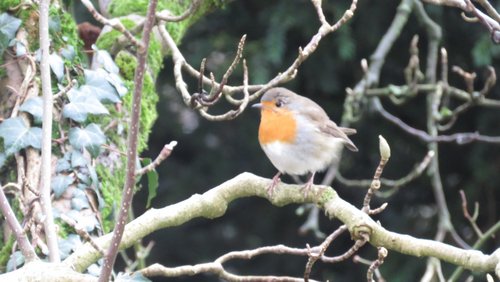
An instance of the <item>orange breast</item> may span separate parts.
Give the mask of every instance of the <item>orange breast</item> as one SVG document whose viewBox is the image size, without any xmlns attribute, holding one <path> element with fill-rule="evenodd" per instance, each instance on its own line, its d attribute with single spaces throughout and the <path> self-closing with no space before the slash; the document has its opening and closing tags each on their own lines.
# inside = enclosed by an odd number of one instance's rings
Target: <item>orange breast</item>
<svg viewBox="0 0 500 282">
<path fill-rule="evenodd" d="M 276 107 L 270 102 L 264 102 L 261 112 L 261 120 L 259 128 L 259 141 L 261 144 L 265 144 L 276 141 L 279 141 L 287 143 L 291 143 L 295 141 L 296 132 L 297 126 L 296 121 L 293 116 L 291 112 L 285 109 Z"/>
</svg>

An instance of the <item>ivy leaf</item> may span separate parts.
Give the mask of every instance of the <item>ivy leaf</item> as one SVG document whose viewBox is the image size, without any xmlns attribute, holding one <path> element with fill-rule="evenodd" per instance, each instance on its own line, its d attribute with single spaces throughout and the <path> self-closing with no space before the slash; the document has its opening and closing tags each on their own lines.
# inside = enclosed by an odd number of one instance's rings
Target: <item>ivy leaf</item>
<svg viewBox="0 0 500 282">
<path fill-rule="evenodd" d="M 82 242 L 80 236 L 76 234 L 69 234 L 66 238 L 58 240 L 59 252 L 62 260 L 66 258 L 77 248 L 82 245 Z"/>
<path fill-rule="evenodd" d="M 21 20 L 11 16 L 7 13 L 4 13 L 0 14 L 0 33 L 2 33 L 7 36 L 8 40 L 12 39 L 14 38 L 17 31 L 20 26 L 22 21 Z"/>
<path fill-rule="evenodd" d="M 13 253 L 12 254 L 7 263 L 6 268 L 7 272 L 9 272 L 19 268 L 20 266 L 24 264 L 25 260 L 24 256 L 22 255 L 21 251 L 17 251 Z"/>
<path fill-rule="evenodd" d="M 98 125 L 93 123 L 88 125 L 85 129 L 79 128 L 71 128 L 69 134 L 69 141 L 72 146 L 76 149 L 80 150 L 84 148 L 87 149 L 94 158 L 98 156 L 100 152 L 100 146 L 106 142 L 106 138 L 101 130 Z"/>
<path fill-rule="evenodd" d="M 56 76 L 59 82 L 64 76 L 64 62 L 60 56 L 55 53 L 53 53 L 49 55 L 49 64 L 51 69 Z"/>
<path fill-rule="evenodd" d="M 43 101 L 41 97 L 38 96 L 27 99 L 20 107 L 19 110 L 30 113 L 33 116 L 36 123 L 41 123 L 42 119 L 43 111 Z"/>
<path fill-rule="evenodd" d="M 92 95 L 88 95 L 83 93 L 78 90 L 71 89 L 68 95 L 70 103 L 64 105 L 63 112 L 63 117 L 69 118 L 77 122 L 84 122 L 87 118 L 88 114 L 109 114 L 109 111 L 104 106 L 97 98 Z"/>
<path fill-rule="evenodd" d="M 69 171 L 71 170 L 71 166 L 69 161 L 67 159 L 63 158 L 59 159 L 58 160 L 55 168 L 56 172 L 60 172 Z"/>
<path fill-rule="evenodd" d="M 67 60 L 72 61 L 76 55 L 76 53 L 75 48 L 71 45 L 67 45 L 66 47 L 61 49 L 59 52 L 62 57 Z"/>
<path fill-rule="evenodd" d="M 73 151 L 71 154 L 71 167 L 73 168 L 82 167 L 86 166 L 88 162 L 87 161 L 82 153 L 78 151 Z"/>
<path fill-rule="evenodd" d="M 14 43 L 16 52 L 16 56 L 19 57 L 26 55 L 27 51 L 26 46 L 21 41 L 14 39 L 15 42 Z"/>
<path fill-rule="evenodd" d="M 107 76 L 107 81 L 111 84 L 112 84 L 118 93 L 119 96 L 122 97 L 127 93 L 128 93 L 128 90 L 123 81 L 117 74 L 111 73 Z"/>
<path fill-rule="evenodd" d="M 41 148 L 42 130 L 38 127 L 30 127 L 25 123 L 23 119 L 19 117 L 15 117 L 3 121 L 0 125 L 0 137 L 3 137 L 4 141 L 5 150 L 5 154 L 8 155 L 18 152 L 20 150 L 29 146 L 39 149 Z"/>
<path fill-rule="evenodd" d="M 82 190 L 76 189 L 75 191 L 74 189 L 73 197 L 71 200 L 71 205 L 72 209 L 79 211 L 83 209 L 89 208 L 90 206 L 86 195 Z"/>
<path fill-rule="evenodd" d="M 99 69 L 95 71 L 91 70 L 84 70 L 86 83 L 80 87 L 80 91 L 89 94 L 94 95 L 100 101 L 105 102 L 116 103 L 120 102 L 120 98 L 116 90 L 107 80 L 108 74 L 105 70 Z"/>
<path fill-rule="evenodd" d="M 147 172 L 148 188 L 148 196 L 147 201 L 146 208 L 149 208 L 152 200 L 156 197 L 157 193 L 158 185 L 158 173 L 154 170 Z M 149 165 L 152 161 L 150 158 L 147 158 L 143 160 L 143 165 L 145 166 Z"/>
<path fill-rule="evenodd" d="M 119 69 L 108 52 L 104 50 L 98 50 L 94 44 L 92 47 L 95 51 L 94 54 L 97 64 L 98 67 L 101 66 L 107 71 L 110 73 L 117 74 L 119 73 Z"/>
<path fill-rule="evenodd" d="M 73 183 L 75 179 L 71 176 L 67 175 L 57 175 L 51 179 L 51 187 L 54 192 L 55 197 L 58 198 L 64 193 L 69 186 Z"/>
</svg>

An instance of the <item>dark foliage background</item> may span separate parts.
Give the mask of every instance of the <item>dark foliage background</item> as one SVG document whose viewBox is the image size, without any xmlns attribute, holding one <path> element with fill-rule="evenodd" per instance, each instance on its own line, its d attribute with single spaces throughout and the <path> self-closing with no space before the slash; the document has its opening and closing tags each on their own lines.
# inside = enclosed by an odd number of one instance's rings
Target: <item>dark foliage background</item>
<svg viewBox="0 0 500 282">
<path fill-rule="evenodd" d="M 269 178 L 277 172 L 259 148 L 257 140 L 259 113 L 249 109 L 236 120 L 227 122 L 208 122 L 183 105 L 172 80 L 171 60 L 167 58 L 164 63 L 165 67 L 157 82 L 161 98 L 158 108 L 160 115 L 151 136 L 149 149 L 144 155 L 154 158 L 165 143 L 176 139 L 179 143 L 171 157 L 159 167 L 160 185 L 158 196 L 152 206 L 160 207 L 181 201 L 196 193 L 202 193 L 245 170 Z M 215 11 L 190 29 L 180 47 L 190 64 L 198 65 L 202 58 L 208 57 L 208 67 L 219 79 L 232 60 L 239 37 L 248 34 L 244 55 L 250 68 L 250 84 L 263 83 L 288 66 L 296 56 L 298 47 L 306 44 L 319 25 L 315 12 L 308 0 L 272 1 L 233 1 L 223 10 Z M 313 245 L 321 242 L 312 235 L 298 235 L 298 229 L 306 218 L 297 214 L 298 206 L 274 207 L 264 200 L 252 198 L 234 202 L 224 217 L 213 220 L 198 219 L 182 226 L 157 232 L 144 240 L 157 242 L 147 262 L 174 266 L 212 261 L 226 252 L 282 243 L 291 246 L 304 247 L 306 243 Z M 337 32 L 322 41 L 319 48 L 299 70 L 297 78 L 284 86 L 311 98 L 323 106 L 333 120 L 340 121 L 345 87 L 353 87 L 363 76 L 358 62 L 363 58 L 369 58 L 392 20 L 399 2 L 387 0 L 370 1 L 360 0 L 354 18 Z M 477 239 L 462 214 L 459 190 L 464 189 L 472 208 L 474 200 L 480 203 L 480 227 L 485 230 L 499 219 L 500 150 L 498 145 L 473 143 L 465 145 L 440 144 L 440 167 L 452 220 L 460 235 L 471 245 Z M 367 109 L 363 118 L 353 126 L 359 131 L 352 139 L 360 149 L 359 153 L 344 152 L 340 171 L 348 178 L 371 178 L 378 161 L 378 134 L 384 135 L 391 146 L 393 155 L 384 173 L 387 178 L 403 177 L 426 153 L 425 145 Z M 482 87 L 486 74 L 486 65 L 499 66 L 500 48 L 491 44 L 488 33 L 480 25 L 463 22 L 458 10 L 426 5 L 428 13 L 443 29 L 442 46 L 448 50 L 450 64 L 478 74 L 477 87 Z M 377 217 L 386 229 L 422 238 L 434 238 L 437 223 L 435 200 L 426 174 L 387 199 L 374 199 L 374 204 L 389 201 L 389 208 Z M 413 35 L 420 35 L 421 66 L 425 70 L 426 36 L 423 28 L 412 15 L 382 69 L 380 85 L 404 84 L 403 70 L 409 59 L 408 49 Z M 269 255 L 248 261 L 238 261 L 228 265 L 241 274 L 277 274 L 302 276 L 306 258 Z M 390 252 L 380 272 L 390 281 L 417 281 L 425 268 L 426 260 Z M 446 133 L 476 131 L 489 135 L 499 135 L 498 110 L 474 108 L 461 117 L 454 128 Z M 311 277 L 325 281 L 365 281 L 367 266 L 347 261 L 334 265 L 316 264 Z M 384 100 L 386 108 L 412 126 L 425 130 L 425 96 L 421 95 L 402 106 L 393 106 Z M 365 190 L 346 187 L 335 181 L 332 185 L 344 199 L 359 207 Z M 339 17 L 350 3 L 346 1 L 324 1 L 323 6 L 330 22 Z M 346 234 L 331 246 L 328 254 L 340 254 L 353 244 Z M 135 199 L 136 214 L 143 212 L 147 192 L 144 188 Z M 169 281 L 218 281 L 213 276 L 194 276 Z M 337 228 L 338 222 L 321 219 L 322 231 L 329 233 Z M 366 245 L 359 254 L 368 259 L 376 258 L 376 249 Z M 460 77 L 450 73 L 450 84 L 463 88 L 464 84 Z M 500 241 L 497 236 L 483 248 L 488 254 Z M 231 84 L 240 84 L 242 80 L 240 68 L 230 80 Z M 491 98 L 500 99 L 498 86 L 489 94 Z M 454 267 L 443 263 L 445 275 L 449 275 Z M 316 176 L 316 183 L 320 183 L 323 174 Z M 189 89 L 197 89 L 194 80 Z M 225 109 L 223 105 L 214 112 Z M 292 182 L 286 176 L 284 182 Z"/>
</svg>

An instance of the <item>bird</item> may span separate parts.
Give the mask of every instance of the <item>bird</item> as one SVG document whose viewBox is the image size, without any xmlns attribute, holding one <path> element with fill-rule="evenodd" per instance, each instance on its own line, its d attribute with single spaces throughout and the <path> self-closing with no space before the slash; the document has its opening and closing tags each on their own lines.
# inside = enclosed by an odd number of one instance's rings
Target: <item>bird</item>
<svg viewBox="0 0 500 282">
<path fill-rule="evenodd" d="M 300 175 L 310 174 L 303 189 L 305 197 L 313 184 L 315 173 L 326 169 L 332 162 L 340 157 L 340 150 L 343 146 L 356 153 L 358 149 L 348 136 L 356 133 L 355 129 L 338 126 L 335 122 L 330 119 L 322 107 L 310 99 L 285 88 L 281 87 L 275 87 L 266 91 L 261 98 L 260 103 L 252 104 L 253 108 L 260 109 L 261 117 L 258 132 L 258 140 L 262 149 L 271 162 L 278 171 L 267 190 L 268 194 L 272 197 L 275 188 L 279 183 L 281 174 Z"/>
</svg>

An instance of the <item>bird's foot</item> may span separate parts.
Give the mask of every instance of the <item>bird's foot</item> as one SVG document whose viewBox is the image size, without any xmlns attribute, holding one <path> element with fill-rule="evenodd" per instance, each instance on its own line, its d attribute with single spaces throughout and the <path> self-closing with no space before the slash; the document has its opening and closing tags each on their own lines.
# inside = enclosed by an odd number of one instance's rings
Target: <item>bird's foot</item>
<svg viewBox="0 0 500 282">
<path fill-rule="evenodd" d="M 304 195 L 306 198 L 311 190 L 311 186 L 312 188 L 315 173 L 312 173 L 310 177 L 302 189 L 301 189 Z"/>
<path fill-rule="evenodd" d="M 278 172 L 273 178 L 271 183 L 267 189 L 267 193 L 270 198 L 273 196 L 274 190 L 281 180 L 280 179 L 281 172 Z"/>
</svg>

